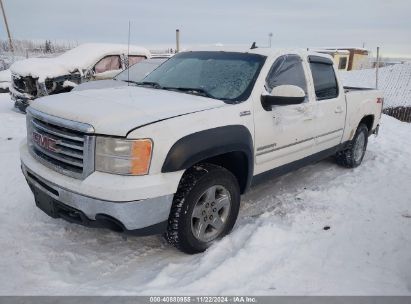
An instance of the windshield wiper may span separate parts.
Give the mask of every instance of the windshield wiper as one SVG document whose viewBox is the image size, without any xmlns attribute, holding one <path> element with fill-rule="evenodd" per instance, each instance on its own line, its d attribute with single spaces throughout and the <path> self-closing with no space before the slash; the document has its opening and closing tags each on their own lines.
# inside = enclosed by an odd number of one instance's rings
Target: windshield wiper
<svg viewBox="0 0 411 304">
<path fill-rule="evenodd" d="M 164 87 L 163 89 L 169 90 L 173 90 L 180 91 L 191 94 L 203 96 L 210 98 L 216 99 L 216 97 L 215 97 L 205 90 L 201 88 L 180 87 Z"/>
<path fill-rule="evenodd" d="M 181 91 L 182 92 L 190 94 L 202 96 L 214 99 L 219 99 L 212 95 L 208 92 L 205 90 L 201 88 L 181 87 L 164 87 L 160 85 L 160 84 L 156 82 L 143 81 L 141 82 L 133 82 L 138 85 L 145 86 L 150 86 L 156 89 Z"/>
<path fill-rule="evenodd" d="M 129 80 L 122 80 L 115 78 L 113 78 L 114 80 L 121 81 L 128 83 L 138 84 L 138 82 L 137 81 Z"/>
<path fill-rule="evenodd" d="M 157 89 L 163 89 L 163 88 L 159 83 L 155 82 L 145 81 L 141 81 L 143 82 L 134 82 L 138 85 L 145 86 L 150 86 Z"/>
</svg>

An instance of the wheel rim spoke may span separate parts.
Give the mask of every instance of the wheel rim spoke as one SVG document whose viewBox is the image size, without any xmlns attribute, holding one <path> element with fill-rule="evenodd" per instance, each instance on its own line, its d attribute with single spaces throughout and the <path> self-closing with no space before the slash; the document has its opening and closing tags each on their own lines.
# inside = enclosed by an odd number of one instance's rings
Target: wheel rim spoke
<svg viewBox="0 0 411 304">
<path fill-rule="evenodd" d="M 216 205 L 217 211 L 220 211 L 222 208 L 227 207 L 230 205 L 230 202 L 228 194 L 225 194 L 221 196 L 221 197 L 216 200 Z"/>
<path fill-rule="evenodd" d="M 202 217 L 203 207 L 202 205 L 196 205 L 194 208 L 193 213 L 193 217 L 196 218 L 200 218 Z"/>
<path fill-rule="evenodd" d="M 213 227 L 218 230 L 220 230 L 224 224 L 223 220 L 218 216 L 216 216 L 210 224 Z"/>
<path fill-rule="evenodd" d="M 208 224 L 201 221 L 198 224 L 196 231 L 196 237 L 199 239 L 204 239 L 206 229 L 208 225 Z"/>
<path fill-rule="evenodd" d="M 211 187 L 206 191 L 205 196 L 205 202 L 211 203 L 211 202 L 215 201 L 216 195 L 216 186 L 213 186 Z"/>
</svg>

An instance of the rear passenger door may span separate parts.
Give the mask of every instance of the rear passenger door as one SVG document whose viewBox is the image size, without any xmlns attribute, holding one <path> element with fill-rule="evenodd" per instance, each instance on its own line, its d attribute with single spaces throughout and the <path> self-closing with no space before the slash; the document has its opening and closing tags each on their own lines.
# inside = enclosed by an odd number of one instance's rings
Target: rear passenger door
<svg viewBox="0 0 411 304">
<path fill-rule="evenodd" d="M 317 106 L 316 120 L 315 152 L 318 152 L 337 146 L 341 141 L 344 129 L 346 114 L 346 105 L 343 87 L 339 85 L 335 72 L 332 60 L 324 57 L 316 56 L 309 56 L 309 61 Z"/>
</svg>

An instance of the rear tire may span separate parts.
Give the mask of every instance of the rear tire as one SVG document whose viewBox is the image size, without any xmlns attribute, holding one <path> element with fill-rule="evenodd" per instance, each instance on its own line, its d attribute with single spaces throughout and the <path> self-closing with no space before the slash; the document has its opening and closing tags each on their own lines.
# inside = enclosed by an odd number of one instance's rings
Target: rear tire
<svg viewBox="0 0 411 304">
<path fill-rule="evenodd" d="M 240 188 L 237 180 L 231 172 L 222 167 L 213 164 L 203 163 L 195 166 L 187 170 L 184 174 L 180 182 L 177 192 L 174 197 L 165 238 L 169 243 L 185 253 L 193 254 L 205 251 L 212 243 L 226 235 L 232 230 L 238 215 L 240 203 Z"/>
<path fill-rule="evenodd" d="M 336 159 L 338 165 L 348 168 L 354 168 L 360 165 L 364 157 L 368 142 L 368 127 L 364 124 L 360 124 L 353 138 L 350 142 L 345 150 L 336 153 Z"/>
</svg>

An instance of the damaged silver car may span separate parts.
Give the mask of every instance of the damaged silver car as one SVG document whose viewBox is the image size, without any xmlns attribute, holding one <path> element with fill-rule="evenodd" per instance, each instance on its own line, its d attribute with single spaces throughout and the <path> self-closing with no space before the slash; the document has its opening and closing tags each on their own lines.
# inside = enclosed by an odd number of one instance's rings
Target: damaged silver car
<svg viewBox="0 0 411 304">
<path fill-rule="evenodd" d="M 10 87 L 10 94 L 16 108 L 24 112 L 31 101 L 39 97 L 71 91 L 73 88 L 82 83 L 95 80 L 110 79 L 123 70 L 136 63 L 151 57 L 150 52 L 146 49 L 138 46 L 118 44 L 87 43 L 83 44 L 56 57 L 50 58 L 32 58 L 15 62 L 10 68 L 12 77 L 12 81 Z"/>
</svg>

